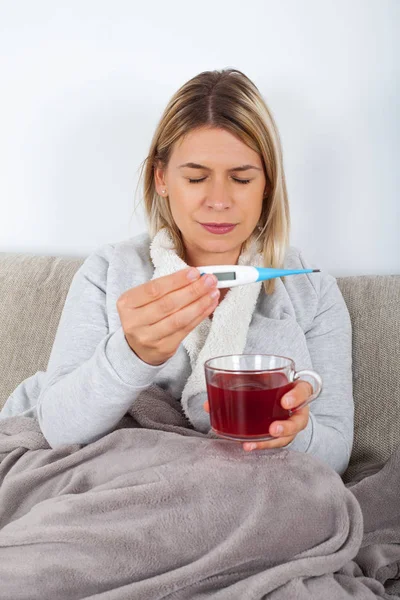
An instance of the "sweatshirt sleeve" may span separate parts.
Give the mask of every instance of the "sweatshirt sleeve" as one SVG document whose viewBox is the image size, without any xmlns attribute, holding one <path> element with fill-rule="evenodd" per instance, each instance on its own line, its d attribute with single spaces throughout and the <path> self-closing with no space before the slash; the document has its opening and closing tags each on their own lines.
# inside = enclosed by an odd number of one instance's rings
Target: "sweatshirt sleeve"
<svg viewBox="0 0 400 600">
<path fill-rule="evenodd" d="M 354 425 L 354 410 L 352 372 L 352 334 L 350 316 L 346 305 L 335 278 L 328 274 L 322 273 L 320 290 L 314 292 L 318 295 L 317 311 L 305 335 L 314 370 L 322 376 L 323 388 L 318 398 L 310 404 L 310 417 L 306 429 L 298 434 L 288 448 L 312 454 L 326 462 L 341 475 L 345 471 L 349 463 L 353 443 Z M 312 268 L 303 258 L 300 253 L 303 268 Z"/>
<path fill-rule="evenodd" d="M 112 430 L 131 406 L 141 389 L 148 387 L 156 375 L 169 361 L 155 367 L 145 363 L 130 349 L 121 326 L 113 333 L 109 333 L 106 305 L 106 286 L 108 266 L 115 248 L 108 243 L 91 254 L 84 262 L 75 274 L 69 289 L 58 326 L 47 368 L 45 380 L 37 401 L 37 418 L 44 436 L 53 448 L 66 444 L 87 444 L 96 440 Z"/>
</svg>

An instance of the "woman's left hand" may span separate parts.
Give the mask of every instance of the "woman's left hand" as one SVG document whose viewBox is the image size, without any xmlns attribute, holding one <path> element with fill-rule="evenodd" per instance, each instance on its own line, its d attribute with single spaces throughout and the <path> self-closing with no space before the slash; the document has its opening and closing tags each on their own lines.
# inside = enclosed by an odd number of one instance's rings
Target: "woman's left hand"
<svg viewBox="0 0 400 600">
<path fill-rule="evenodd" d="M 275 421 L 270 425 L 269 434 L 277 439 L 263 442 L 242 442 L 244 450 L 249 451 L 257 449 L 264 449 L 285 447 L 294 440 L 297 434 L 307 426 L 309 415 L 309 406 L 305 406 L 297 411 L 290 417 L 286 420 L 280 421 Z M 307 400 L 313 392 L 312 385 L 305 381 L 297 381 L 294 387 L 282 397 L 281 402 L 282 407 L 286 409 L 292 409 L 302 404 Z M 203 406 L 205 411 L 209 413 L 209 404 L 207 400 Z"/>
</svg>

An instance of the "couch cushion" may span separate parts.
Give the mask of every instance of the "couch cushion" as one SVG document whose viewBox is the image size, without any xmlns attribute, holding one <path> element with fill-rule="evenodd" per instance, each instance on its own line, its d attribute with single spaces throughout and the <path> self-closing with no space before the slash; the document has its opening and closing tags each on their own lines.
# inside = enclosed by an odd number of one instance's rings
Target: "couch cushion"
<svg viewBox="0 0 400 600">
<path fill-rule="evenodd" d="M 400 379 L 399 375 L 400 353 L 400 274 L 386 276 L 355 276 L 338 279 L 338 284 L 348 307 L 352 322 L 353 336 L 353 373 L 355 408 L 355 435 L 353 451 L 349 468 L 344 477 L 345 481 L 349 480 L 355 472 L 372 462 L 386 461 L 396 446 L 400 444 Z"/>
<path fill-rule="evenodd" d="M 353 369 L 355 409 L 355 435 L 353 453 L 345 479 L 351 477 L 353 473 L 367 463 L 386 460 L 400 440 L 400 379 L 399 374 L 400 352 L 400 275 L 387 276 L 358 276 L 339 278 L 338 283 L 348 307 L 353 326 Z M 0 374 L 0 409 L 19 383 L 40 370 L 46 370 L 57 327 L 72 278 L 84 259 L 0 253 Z"/>
<path fill-rule="evenodd" d="M 0 253 L 0 409 L 9 396 L 21 382 L 39 370 L 46 370 L 57 327 L 71 281 L 75 272 L 84 260 L 80 258 L 64 258 L 48 256 L 32 256 L 25 254 Z"/>
</svg>

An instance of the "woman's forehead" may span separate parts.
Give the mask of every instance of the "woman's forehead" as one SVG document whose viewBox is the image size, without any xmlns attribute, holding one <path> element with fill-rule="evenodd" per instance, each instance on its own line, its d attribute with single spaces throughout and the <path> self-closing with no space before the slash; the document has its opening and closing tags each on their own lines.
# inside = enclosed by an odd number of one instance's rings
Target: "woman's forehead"
<svg viewBox="0 0 400 600">
<path fill-rule="evenodd" d="M 176 144 L 171 155 L 175 167 L 180 168 L 188 162 L 211 169 L 215 167 L 224 167 L 228 170 L 232 170 L 239 166 L 250 164 L 261 169 L 261 160 L 258 154 L 241 140 L 228 131 L 214 128 L 192 130 L 180 140 Z"/>
</svg>

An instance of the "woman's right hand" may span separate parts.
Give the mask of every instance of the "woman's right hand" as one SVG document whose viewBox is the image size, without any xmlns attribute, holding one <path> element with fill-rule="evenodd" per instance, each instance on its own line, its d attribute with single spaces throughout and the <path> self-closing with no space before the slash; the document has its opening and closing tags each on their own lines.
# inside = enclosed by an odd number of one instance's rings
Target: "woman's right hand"
<svg viewBox="0 0 400 600">
<path fill-rule="evenodd" d="M 152 365 L 160 365 L 174 355 L 181 342 L 203 319 L 211 314 L 218 304 L 218 300 L 220 293 L 216 287 L 217 279 L 214 275 L 201 276 L 197 268 L 187 268 L 170 275 L 160 277 L 128 290 L 121 295 L 116 303 L 125 337 L 130 347 L 143 361 Z M 194 280 L 187 277 L 190 273 L 194 274 Z"/>
</svg>

